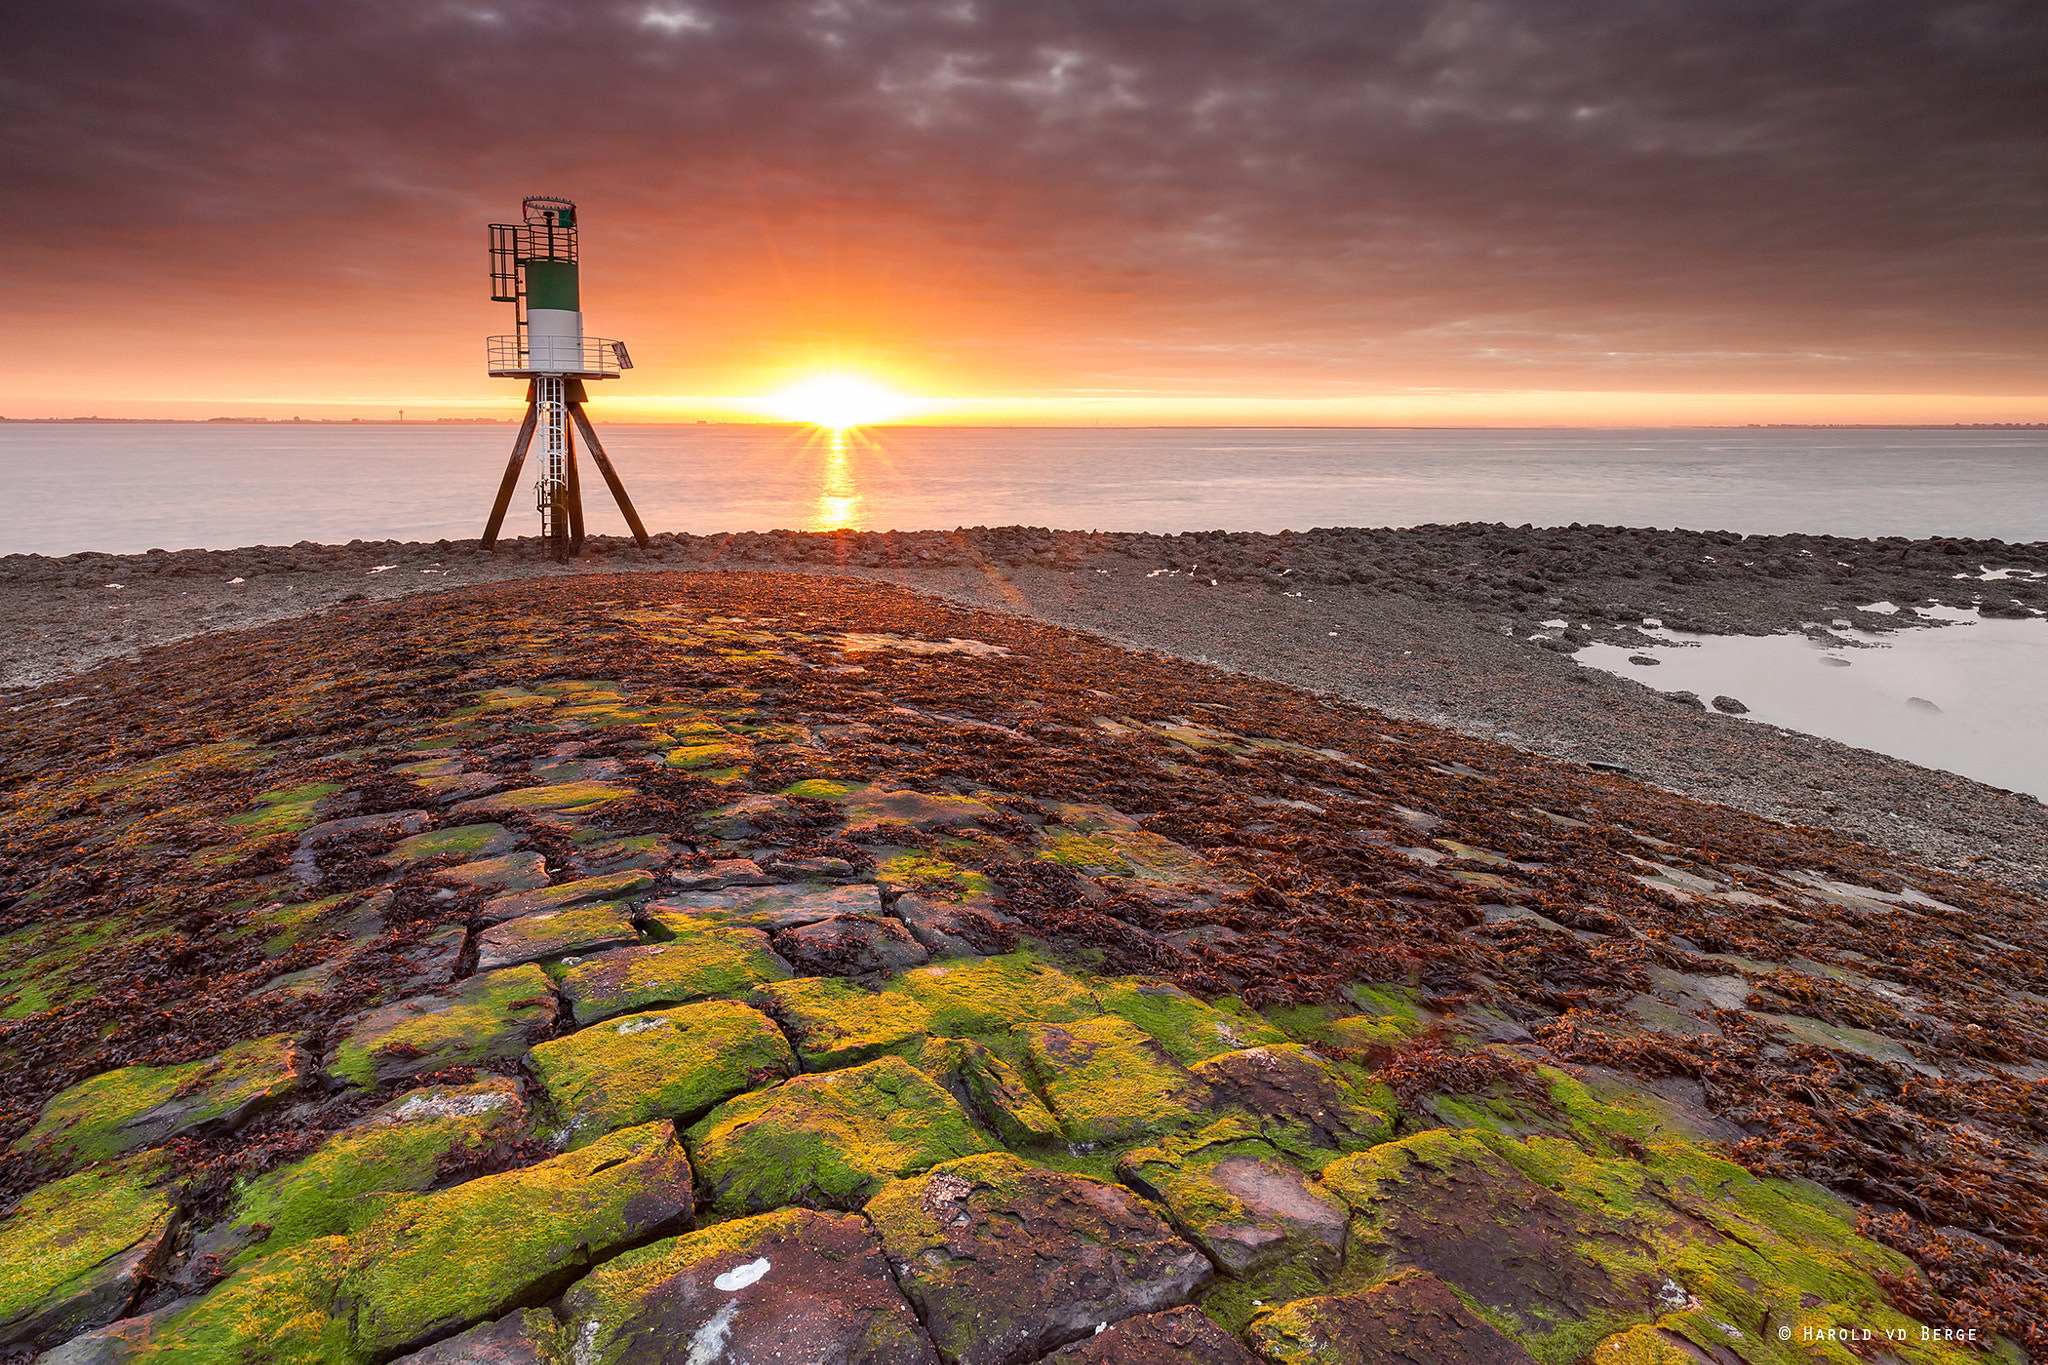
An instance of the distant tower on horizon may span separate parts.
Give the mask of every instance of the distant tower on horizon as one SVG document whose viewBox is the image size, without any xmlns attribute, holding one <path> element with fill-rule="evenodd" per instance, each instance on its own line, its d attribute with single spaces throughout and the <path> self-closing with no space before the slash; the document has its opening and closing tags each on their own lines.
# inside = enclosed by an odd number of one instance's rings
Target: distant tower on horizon
<svg viewBox="0 0 2048 1365">
<path fill-rule="evenodd" d="M 586 381 L 616 378 L 633 364 L 623 342 L 584 336 L 580 300 L 576 207 L 570 199 L 552 196 L 532 196 L 524 199 L 522 223 L 489 225 L 492 299 L 515 305 L 515 334 L 488 337 L 488 368 L 491 376 L 528 379 L 528 409 L 482 538 L 484 549 L 493 549 L 533 438 L 540 434 L 536 503 L 551 557 L 560 561 L 580 554 L 585 534 L 575 446 L 578 431 L 614 496 L 637 542 L 644 547 L 649 538 L 584 410 Z"/>
</svg>

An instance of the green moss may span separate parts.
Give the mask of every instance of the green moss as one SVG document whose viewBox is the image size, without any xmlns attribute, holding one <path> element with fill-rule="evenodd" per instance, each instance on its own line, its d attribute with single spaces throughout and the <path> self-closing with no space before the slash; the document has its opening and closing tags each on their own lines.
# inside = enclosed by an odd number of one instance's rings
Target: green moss
<svg viewBox="0 0 2048 1365">
<path fill-rule="evenodd" d="M 1344 1206 L 1314 1188 L 1260 1134 L 1253 1120 L 1232 1116 L 1191 1135 L 1170 1136 L 1154 1146 L 1130 1151 L 1117 1163 L 1121 1181 L 1165 1206 L 1175 1227 L 1227 1273 L 1242 1278 L 1286 1260 L 1311 1260 L 1327 1275 L 1335 1270 L 1347 1213 Z"/>
<path fill-rule="evenodd" d="M 671 927 L 668 941 L 607 952 L 563 969 L 560 983 L 577 1023 L 584 1024 L 657 1005 L 672 1005 L 712 997 L 745 995 L 763 984 L 789 979 L 792 971 L 771 949 L 767 935 L 756 929 L 720 926 Z"/>
<path fill-rule="evenodd" d="M 1062 1135 L 1057 1119 L 1028 1087 L 1022 1076 L 1001 1057 L 979 1042 L 963 1039 L 925 1038 L 914 1061 L 918 1068 L 948 1089 L 988 1131 L 1010 1147 L 1042 1147 L 1057 1141 Z"/>
<path fill-rule="evenodd" d="M 401 1197 L 426 1190 L 436 1181 L 443 1158 L 458 1145 L 479 1148 L 522 1133 L 526 1114 L 514 1081 L 496 1078 L 466 1086 L 414 1090 L 329 1138 L 308 1157 L 239 1187 L 225 1222 L 228 1230 L 260 1240 L 234 1256 L 231 1264 L 240 1265 L 302 1241 L 360 1231 Z"/>
<path fill-rule="evenodd" d="M 1355 1064 L 1333 1062 L 1300 1044 L 1273 1044 L 1213 1058 L 1190 1069 L 1195 1078 L 1210 1088 L 1212 1108 L 1235 1115 L 1295 1165 L 1318 1171 L 1340 1154 L 1367 1149 L 1391 1137 L 1400 1111 L 1391 1089 Z"/>
<path fill-rule="evenodd" d="M 527 1029 L 554 1021 L 554 990 L 545 973 L 537 966 L 525 965 L 473 976 L 447 994 L 411 999 L 370 1013 L 340 1044 L 328 1069 L 337 1077 L 365 1087 L 399 1076 L 425 1073 L 449 1066 L 517 1056 L 525 1052 Z"/>
<path fill-rule="evenodd" d="M 1101 984 L 1096 991 L 1103 1010 L 1135 1025 L 1155 1039 L 1177 1061 L 1187 1066 L 1223 1053 L 1263 1044 L 1287 1042 L 1286 1035 L 1234 1000 L 1226 999 L 1223 1009 L 1207 1005 L 1170 983 L 1142 978 L 1123 978 Z"/>
<path fill-rule="evenodd" d="M 877 865 L 877 881 L 887 887 L 956 902 L 994 895 L 995 885 L 985 874 L 919 853 L 906 853 L 880 860 Z"/>
<path fill-rule="evenodd" d="M 1063 1022 L 1099 1015 L 1102 1011 L 1091 988 L 1038 958 L 1027 950 L 973 962 L 924 967 L 901 974 L 902 991 L 930 1012 L 932 1032 L 948 1036 L 980 1036 L 1007 1033 L 1017 1025 L 1034 1021 Z"/>
<path fill-rule="evenodd" d="M 452 1189 L 400 1202 L 350 1241 L 344 1295 L 354 1304 L 355 1344 L 366 1354 L 378 1359 L 557 1292 L 592 1263 L 688 1216 L 691 1205 L 689 1168 L 669 1123 L 659 1122 L 615 1133 L 587 1147 L 524 1169 L 476 1179 Z"/>
<path fill-rule="evenodd" d="M 886 1057 L 853 1069 L 797 1077 L 776 1087 L 730 1100 L 689 1130 L 689 1145 L 716 1208 L 726 1214 L 758 1212 L 790 1203 L 855 1210 L 887 1180 L 920 1172 L 942 1161 L 990 1150 L 993 1145 L 981 1135 L 955 1099 L 900 1058 Z"/>
<path fill-rule="evenodd" d="M 331 1237 L 300 1244 L 240 1268 L 193 1306 L 176 1313 L 150 1331 L 140 1352 L 154 1365 L 367 1365 L 370 1356 L 352 1339 L 347 1316 L 338 1300 L 348 1249 L 346 1238 Z"/>
<path fill-rule="evenodd" d="M 132 1247 L 153 1247 L 167 1237 L 176 1214 L 177 1189 L 168 1182 L 169 1162 L 162 1153 L 148 1153 L 113 1164 L 101 1165 L 35 1189 L 20 1200 L 0 1225 L 0 1340 L 14 1340 L 19 1334 L 60 1339 L 119 1311 L 133 1291 L 134 1266 L 124 1275 L 120 1260 Z"/>
<path fill-rule="evenodd" d="M 1037 1023 L 1021 1026 L 1034 1076 L 1069 1140 L 1079 1143 L 1116 1142 L 1199 1124 L 1206 1096 L 1202 1086 L 1149 1036 L 1120 1018 L 1098 1017 L 1064 1024 Z"/>
<path fill-rule="evenodd" d="M 455 808 L 458 812 L 474 810 L 503 810 L 547 813 L 570 816 L 591 813 L 607 805 L 635 794 L 633 787 L 618 783 L 602 781 L 577 781 L 501 792 L 460 804 Z"/>
<path fill-rule="evenodd" d="M 513 850 L 521 838 L 498 823 L 479 823 L 430 831 L 401 840 L 383 858 L 387 863 L 399 864 L 455 854 L 470 859 Z"/>
<path fill-rule="evenodd" d="M 756 997 L 794 1039 L 805 1070 L 815 1072 L 836 1070 L 890 1054 L 914 1056 L 932 1027 L 931 1012 L 899 988 L 871 991 L 838 978 L 806 977 L 763 986 Z"/>
<path fill-rule="evenodd" d="M 1326 1268 L 1308 1259 L 1282 1261 L 1242 1277 L 1218 1276 L 1198 1295 L 1198 1303 L 1203 1312 L 1220 1327 L 1235 1336 L 1241 1336 L 1254 1317 L 1276 1306 L 1326 1293 L 1330 1287 Z M 1609 1365 L 1604 1360 L 1595 1365 Z"/>
<path fill-rule="evenodd" d="M 326 798 L 343 789 L 339 783 L 311 783 L 293 787 L 273 789 L 257 795 L 254 808 L 229 818 L 227 824 L 264 837 L 300 833 L 318 821 L 318 808 Z"/>
<path fill-rule="evenodd" d="M 1060 825 L 1041 832 L 1036 857 L 1095 875 L 1131 877 L 1172 883 L 1205 880 L 1210 876 L 1206 863 L 1194 852 L 1148 831 L 1105 829 L 1090 833 L 1077 832 Z"/>
<path fill-rule="evenodd" d="M 96 993 L 93 970 L 101 950 L 121 929 L 113 920 L 90 923 L 35 926 L 0 937 L 0 978 L 0 1019 L 24 1017 L 58 1005 L 75 1003 Z"/>
<path fill-rule="evenodd" d="M 817 778 L 798 782 L 782 789 L 781 794 L 823 801 L 835 801 L 854 789 L 850 784 L 826 779 Z"/>
<path fill-rule="evenodd" d="M 108 1159 L 185 1134 L 227 1128 L 303 1085 L 305 1060 L 290 1035 L 280 1034 L 235 1045 L 211 1059 L 163 1067 L 129 1067 L 106 1072 L 68 1088 L 47 1101 L 35 1126 L 13 1148 L 76 1165 Z"/>
<path fill-rule="evenodd" d="M 564 1134 L 572 1148 L 583 1146 L 614 1130 L 660 1117 L 690 1123 L 727 1098 L 786 1077 L 796 1071 L 796 1060 L 785 1037 L 765 1015 L 737 1002 L 717 1001 L 619 1018 L 534 1047 L 528 1058 L 565 1124 Z"/>
<path fill-rule="evenodd" d="M 719 742 L 701 742 L 682 745 L 669 750 L 666 761 L 670 767 L 687 770 L 728 768 L 744 764 L 752 759 L 752 747 L 743 743 Z"/>
</svg>

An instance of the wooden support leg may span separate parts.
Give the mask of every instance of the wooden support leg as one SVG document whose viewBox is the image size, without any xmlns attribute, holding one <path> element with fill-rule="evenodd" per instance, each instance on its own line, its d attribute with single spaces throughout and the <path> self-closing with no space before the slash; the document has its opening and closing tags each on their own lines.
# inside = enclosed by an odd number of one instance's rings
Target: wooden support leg
<svg viewBox="0 0 2048 1365">
<path fill-rule="evenodd" d="M 574 431 L 573 427 L 565 431 L 567 496 L 570 537 L 567 557 L 574 559 L 580 556 L 585 538 L 583 510 L 580 493 L 580 482 L 576 455 Z"/>
<path fill-rule="evenodd" d="M 580 402 L 573 402 L 569 405 L 575 428 L 582 434 L 594 462 L 606 481 L 638 545 L 644 548 L 649 542 L 648 534 L 631 502 L 620 478 L 607 456 Z"/>
<path fill-rule="evenodd" d="M 515 441 L 514 448 L 481 540 L 482 549 L 493 550 L 513 493 L 516 488 L 531 441 L 537 427 L 538 411 L 535 401 L 535 384 L 529 380 L 526 416 Z"/>
</svg>

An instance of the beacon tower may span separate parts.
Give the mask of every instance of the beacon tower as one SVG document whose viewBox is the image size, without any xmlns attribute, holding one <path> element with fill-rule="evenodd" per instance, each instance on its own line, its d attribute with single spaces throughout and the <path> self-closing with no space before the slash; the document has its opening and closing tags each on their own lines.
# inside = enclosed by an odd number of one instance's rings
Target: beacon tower
<svg viewBox="0 0 2048 1365">
<path fill-rule="evenodd" d="M 615 378 L 633 365 L 623 342 L 585 336 L 581 311 L 576 206 L 566 198 L 535 195 L 524 200 L 522 222 L 489 225 L 492 300 L 514 304 L 515 332 L 488 338 L 488 366 L 491 376 L 528 379 L 528 409 L 482 538 L 484 548 L 493 549 L 530 447 L 539 438 L 535 491 L 542 532 L 552 557 L 562 561 L 581 553 L 584 525 L 576 452 L 578 433 L 614 496 L 637 542 L 644 547 L 649 538 L 584 410 L 587 382 Z"/>
</svg>

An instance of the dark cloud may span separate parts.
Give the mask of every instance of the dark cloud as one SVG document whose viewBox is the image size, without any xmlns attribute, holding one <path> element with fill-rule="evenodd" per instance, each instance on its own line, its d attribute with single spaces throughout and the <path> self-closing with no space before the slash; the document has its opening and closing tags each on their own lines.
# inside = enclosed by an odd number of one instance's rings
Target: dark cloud
<svg viewBox="0 0 2048 1365">
<path fill-rule="evenodd" d="M 528 190 L 560 188 L 616 234 L 619 282 L 703 309 L 691 326 L 742 350 L 788 327 L 864 331 L 996 369 L 1006 348 L 1031 368 L 1199 374 L 1207 367 L 1335 380 L 1418 361 L 1471 377 L 1780 373 L 1787 364 L 1839 377 L 2022 375 L 2044 358 L 2048 10 L 2035 1 L 1883 3 L 1878 0 L 1080 0 L 1058 3 L 715 0 L 235 3 L 71 1 L 16 15 L 0 65 L 0 147 L 9 199 L 0 244 L 36 271 L 17 291 L 32 312 L 127 290 L 153 306 L 258 293 L 327 308 L 475 270 L 474 224 L 505 215 Z"/>
</svg>

